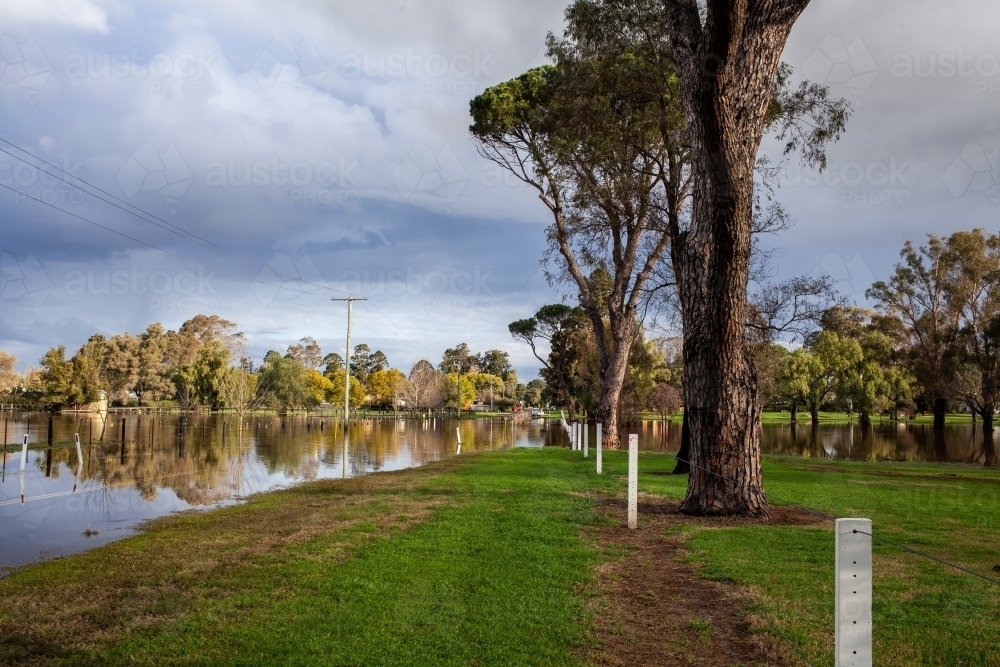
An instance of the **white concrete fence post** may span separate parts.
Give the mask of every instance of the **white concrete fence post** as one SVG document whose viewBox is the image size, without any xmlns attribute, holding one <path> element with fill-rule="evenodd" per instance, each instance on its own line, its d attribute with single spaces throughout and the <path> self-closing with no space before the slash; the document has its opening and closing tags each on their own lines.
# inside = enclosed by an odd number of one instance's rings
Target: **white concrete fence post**
<svg viewBox="0 0 1000 667">
<path fill-rule="evenodd" d="M 461 454 L 461 447 L 462 445 L 460 431 L 459 427 L 456 427 L 457 447 L 457 454 Z"/>
<path fill-rule="evenodd" d="M 602 474 L 602 423 L 597 423 L 596 428 L 596 472 L 598 475 Z"/>
<path fill-rule="evenodd" d="M 25 469 L 27 456 L 28 442 L 28 436 L 26 433 L 23 437 L 23 442 L 21 454 L 20 465 L 20 470 L 22 473 Z"/>
<path fill-rule="evenodd" d="M 872 667 L 872 523 L 870 519 L 856 518 L 836 519 L 835 541 L 835 667 Z"/>
<path fill-rule="evenodd" d="M 628 527 L 631 531 L 637 528 L 637 479 L 638 457 L 638 434 L 630 434 L 628 437 Z"/>
<path fill-rule="evenodd" d="M 584 458 L 589 458 L 589 426 L 586 421 L 582 423 L 583 435 L 583 452 Z"/>
<path fill-rule="evenodd" d="M 83 459 L 79 434 L 74 434 L 74 438 L 77 456 L 78 458 L 78 468 L 74 479 L 73 494 L 76 490 L 83 471 Z"/>
</svg>

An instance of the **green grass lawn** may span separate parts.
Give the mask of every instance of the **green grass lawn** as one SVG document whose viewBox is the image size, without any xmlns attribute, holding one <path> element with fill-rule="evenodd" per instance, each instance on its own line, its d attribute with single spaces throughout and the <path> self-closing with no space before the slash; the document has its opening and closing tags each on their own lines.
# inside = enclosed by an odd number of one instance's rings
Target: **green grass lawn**
<svg viewBox="0 0 1000 667">
<path fill-rule="evenodd" d="M 858 424 L 858 415 L 856 414 L 850 416 L 842 412 L 829 412 L 821 411 L 818 416 L 820 424 L 843 425 L 853 423 Z M 761 423 L 767 425 L 786 424 L 790 423 L 791 415 L 786 411 L 777 412 L 771 411 L 764 411 L 761 416 Z M 946 424 L 971 424 L 971 416 L 967 414 L 953 413 L 946 415 Z M 929 413 L 925 415 L 918 414 L 913 418 L 905 422 L 911 424 L 933 424 L 933 415 Z M 798 424 L 809 424 L 811 420 L 808 411 L 798 410 L 797 415 Z M 660 420 L 660 414 L 647 412 L 639 415 L 640 420 L 653 421 Z M 876 423 L 890 423 L 890 418 L 882 415 L 871 415 L 871 422 Z M 683 412 L 678 412 L 668 419 L 671 423 L 678 424 L 682 422 Z M 557 412 L 554 417 L 559 417 Z"/>
<path fill-rule="evenodd" d="M 772 504 L 796 503 L 835 517 L 865 517 L 873 520 L 873 533 L 1000 580 L 1000 575 L 991 568 L 1000 563 L 1000 471 L 965 465 L 920 463 L 878 463 L 807 460 L 783 457 L 765 457 L 763 464 L 766 487 Z M 1000 587 L 897 549 L 875 543 L 874 560 L 873 610 L 875 663 L 879 665 L 1000 665 Z M 833 664 L 834 539 L 832 522 L 814 527 L 756 525 L 725 528 L 687 528 L 692 561 L 700 563 L 705 577 L 733 581 L 749 591 L 767 619 L 817 666 Z M 674 460 L 668 455 L 649 454 L 640 461 L 640 492 L 682 498 L 686 479 L 648 474 L 670 469 Z M 611 474 L 625 474 L 625 463 L 620 453 L 610 456 Z"/>
<path fill-rule="evenodd" d="M 849 416 L 845 413 L 839 412 L 822 412 L 818 414 L 820 424 L 841 424 L 858 423 L 858 414 Z M 791 416 L 789 412 L 763 412 L 761 419 L 762 424 L 786 424 L 790 422 Z M 971 418 L 969 414 L 947 414 L 945 419 L 947 424 L 971 424 Z M 929 413 L 925 415 L 917 414 L 913 419 L 905 420 L 910 424 L 933 424 L 933 415 Z M 800 424 L 808 424 L 811 420 L 809 412 L 799 410 L 797 414 L 797 419 Z M 882 415 L 871 415 L 871 422 L 876 423 L 890 423 L 890 418 Z"/>
<path fill-rule="evenodd" d="M 592 502 L 595 495 L 624 495 L 625 454 L 607 451 L 603 478 L 576 452 L 552 448 L 484 453 L 452 459 L 418 469 L 344 481 L 325 481 L 252 497 L 245 505 L 158 520 L 143 534 L 82 554 L 21 569 L 0 582 L 0 664 L 570 665 L 583 664 L 591 626 L 586 603 L 600 558 L 612 557 L 587 541 L 587 528 L 603 520 Z M 794 502 L 834 516 L 870 516 L 876 533 L 989 575 L 1000 559 L 1000 471 L 962 465 L 840 462 L 771 457 L 764 460 L 765 481 L 772 503 Z M 715 521 L 705 525 L 683 524 L 689 556 L 705 577 L 736 582 L 755 601 L 757 611 L 817 666 L 833 664 L 833 524 L 801 526 L 751 525 Z M 875 547 L 875 663 L 881 665 L 1000 665 L 1000 588 L 888 546 Z M 654 474 L 672 469 L 672 456 L 644 452 L 640 462 L 640 491 L 676 499 L 683 495 L 685 478 Z"/>
</svg>

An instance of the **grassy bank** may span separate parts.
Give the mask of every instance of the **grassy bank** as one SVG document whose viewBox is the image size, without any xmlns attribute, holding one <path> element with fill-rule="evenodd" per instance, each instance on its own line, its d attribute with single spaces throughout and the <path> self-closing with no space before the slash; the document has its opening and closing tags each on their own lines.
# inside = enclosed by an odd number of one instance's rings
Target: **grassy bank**
<svg viewBox="0 0 1000 667">
<path fill-rule="evenodd" d="M 25 568 L 0 581 L 0 664 L 496 664 L 586 665 L 593 627 L 588 605 L 602 561 L 622 556 L 592 543 L 593 526 L 608 521 L 596 502 L 602 495 L 624 496 L 625 455 L 608 451 L 604 477 L 594 475 L 592 463 L 563 448 L 485 453 L 451 459 L 419 469 L 343 481 L 323 481 L 251 498 L 245 505 L 155 521 L 144 534 L 83 554 Z M 789 499 L 831 516 L 871 516 L 877 533 L 986 574 L 999 562 L 1000 472 L 958 465 L 858 463 L 767 458 L 764 477 L 773 503 Z M 762 631 L 788 639 L 816 665 L 832 663 L 833 524 L 765 525 L 716 520 L 679 522 L 669 529 L 671 540 L 682 535 L 686 555 L 703 577 L 738 583 L 765 621 Z M 890 547 L 878 546 L 875 553 L 876 662 L 881 665 L 1000 665 L 1000 588 Z M 684 479 L 663 474 L 674 465 L 670 455 L 643 454 L 640 465 L 643 500 L 682 497 Z"/>
</svg>

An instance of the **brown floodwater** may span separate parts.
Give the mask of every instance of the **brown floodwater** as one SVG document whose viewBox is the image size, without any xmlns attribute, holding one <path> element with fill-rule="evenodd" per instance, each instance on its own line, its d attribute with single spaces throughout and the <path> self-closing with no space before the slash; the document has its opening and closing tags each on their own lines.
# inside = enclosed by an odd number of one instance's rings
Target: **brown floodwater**
<svg viewBox="0 0 1000 667">
<path fill-rule="evenodd" d="M 19 565 L 78 552 L 133 534 L 145 520 L 184 510 L 202 510 L 240 502 L 252 494 L 319 479 L 348 477 L 413 467 L 468 452 L 515 447 L 568 446 L 567 432 L 558 421 L 500 418 L 468 420 L 377 417 L 352 420 L 347 447 L 340 421 L 330 416 L 255 416 L 244 418 L 242 431 L 236 416 L 114 413 L 107 416 L 65 414 L 52 416 L 52 447 L 49 443 L 49 414 L 0 412 L 5 448 L 0 476 L 0 573 Z M 913 460 L 994 464 L 996 459 L 977 428 L 955 425 L 936 435 L 929 426 L 878 424 L 864 432 L 857 426 L 764 426 L 763 449 L 766 454 L 870 460 Z M 681 430 L 679 425 L 644 421 L 626 429 L 639 434 L 640 449 L 677 452 Z M 21 472 L 21 444 L 26 434 L 29 442 Z M 595 431 L 591 426 L 588 443 L 595 446 Z"/>
</svg>

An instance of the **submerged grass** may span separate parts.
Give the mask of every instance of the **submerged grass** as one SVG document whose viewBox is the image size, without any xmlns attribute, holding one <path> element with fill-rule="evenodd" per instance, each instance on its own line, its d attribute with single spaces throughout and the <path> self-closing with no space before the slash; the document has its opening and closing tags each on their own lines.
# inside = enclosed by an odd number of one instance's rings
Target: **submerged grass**
<svg viewBox="0 0 1000 667">
<path fill-rule="evenodd" d="M 605 476 L 597 477 L 591 460 L 564 449 L 520 450 L 461 456 L 418 469 L 340 481 L 324 481 L 252 497 L 245 505 L 157 520 L 142 534 L 86 553 L 23 568 L 0 582 L 0 664 L 96 664 L 569 665 L 584 664 L 590 626 L 586 603 L 597 564 L 619 554 L 591 544 L 583 535 L 603 515 L 594 511 L 594 497 L 624 497 L 625 453 L 605 452 Z M 1000 471 L 963 465 L 853 462 L 767 457 L 763 466 L 771 504 L 795 503 L 832 516 L 872 517 L 875 533 L 991 576 L 999 561 Z M 833 521 L 800 526 L 717 521 L 684 523 L 673 527 L 703 577 L 738 583 L 776 635 L 788 639 L 816 665 L 831 664 L 833 633 Z M 875 652 L 879 665 L 1000 665 L 1000 588 L 886 545 L 875 548 Z M 671 475 L 673 456 L 645 452 L 640 459 L 640 490 L 646 497 L 682 498 L 687 479 Z"/>
</svg>

